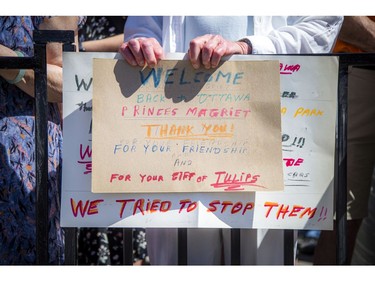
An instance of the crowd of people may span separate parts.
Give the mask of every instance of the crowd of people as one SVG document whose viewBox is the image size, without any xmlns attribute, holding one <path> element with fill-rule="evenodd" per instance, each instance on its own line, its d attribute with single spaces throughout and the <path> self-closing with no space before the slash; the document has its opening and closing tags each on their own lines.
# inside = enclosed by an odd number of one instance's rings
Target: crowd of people
<svg viewBox="0 0 375 281">
<path fill-rule="evenodd" d="M 231 55 L 274 54 L 322 54 L 342 51 L 347 52 L 372 52 L 375 47 L 375 27 L 371 17 L 314 16 L 193 16 L 64 17 L 0 16 L 0 56 L 20 57 L 33 55 L 32 31 L 38 29 L 51 29 L 74 30 L 77 51 L 119 52 L 130 65 L 154 67 L 169 53 L 186 52 L 193 67 L 216 68 L 223 57 Z M 0 264 L 34 264 L 36 259 L 35 222 L 35 154 L 33 71 L 17 69 L 0 69 Z M 354 234 L 350 236 L 349 247 L 351 256 L 361 220 L 368 215 L 367 202 L 369 197 L 375 152 L 374 145 L 374 85 L 373 66 L 351 67 L 349 77 L 348 173 L 348 232 Z M 64 264 L 64 233 L 59 224 L 60 214 L 59 203 L 62 162 L 61 146 L 63 141 L 61 121 L 62 83 L 62 57 L 61 44 L 48 44 L 47 54 L 48 72 L 47 80 L 48 90 L 48 153 L 49 157 L 48 182 L 50 203 L 49 222 L 49 263 L 54 264 Z M 133 264 L 177 265 L 177 228 L 150 229 L 134 229 L 136 258 Z M 122 231 L 118 229 L 107 229 L 81 228 L 79 235 L 79 252 L 80 264 L 121 264 L 116 252 L 122 244 Z M 188 265 L 214 265 L 229 264 L 230 254 L 224 250 L 228 248 L 228 232 L 223 229 L 188 229 Z M 335 231 L 322 231 L 315 249 L 315 264 L 335 264 Z M 241 230 L 241 242 L 250 243 L 252 230 Z M 358 49 L 338 49 L 341 42 L 348 44 Z M 244 257 L 242 264 L 249 264 Z"/>
</svg>

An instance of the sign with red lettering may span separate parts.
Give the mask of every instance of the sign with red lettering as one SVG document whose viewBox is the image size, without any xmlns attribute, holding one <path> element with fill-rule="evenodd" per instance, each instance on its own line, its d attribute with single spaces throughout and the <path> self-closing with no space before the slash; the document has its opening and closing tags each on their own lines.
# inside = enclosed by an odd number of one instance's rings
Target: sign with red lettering
<svg viewBox="0 0 375 281">
<path fill-rule="evenodd" d="M 93 193 L 91 189 L 97 150 L 93 138 L 96 122 L 92 120 L 96 105 L 93 101 L 93 87 L 97 77 L 93 77 L 93 58 L 104 58 L 116 61 L 122 57 L 114 53 L 64 53 L 64 109 L 64 164 L 62 172 L 61 225 L 65 227 L 147 227 L 287 229 L 333 229 L 333 191 L 336 111 L 337 102 L 338 57 L 333 56 L 283 56 L 271 55 L 234 56 L 228 61 L 279 61 L 280 81 L 279 85 L 281 129 L 279 136 L 282 151 L 279 159 L 283 174 L 282 191 L 246 191 L 263 181 L 263 173 L 245 169 L 246 165 L 240 166 L 221 165 L 222 159 L 214 155 L 229 154 L 231 159 L 250 150 L 245 139 L 246 133 L 253 132 L 252 128 L 247 132 L 238 129 L 248 123 L 252 126 L 254 111 L 251 107 L 254 98 L 250 89 L 248 98 L 245 91 L 234 97 L 229 88 L 233 88 L 233 81 L 239 82 L 245 77 L 231 75 L 230 86 L 223 86 L 219 94 L 213 95 L 210 91 L 215 89 L 215 83 L 205 83 L 208 92 L 198 91 L 199 87 L 192 87 L 192 93 L 198 93 L 185 98 L 172 96 L 174 83 L 193 81 L 185 73 L 174 70 L 164 71 L 151 73 L 143 73 L 141 78 L 153 87 L 163 84 L 167 91 L 162 94 L 145 91 L 142 95 L 130 87 L 123 87 L 124 75 L 116 76 L 120 80 L 112 81 L 126 101 L 134 99 L 131 103 L 119 103 L 117 107 L 111 104 L 112 92 L 103 94 L 102 110 L 106 111 L 107 124 L 114 116 L 125 123 L 112 128 L 115 133 L 126 133 L 127 139 L 109 133 L 103 145 L 111 146 L 111 154 L 124 158 L 125 164 L 123 169 L 118 168 L 116 161 L 104 164 L 99 163 L 99 167 L 109 166 L 108 184 L 134 185 L 134 181 L 157 187 L 169 182 L 188 189 L 192 192 L 135 192 Z M 153 172 L 154 166 L 140 170 L 136 175 L 126 168 L 141 159 L 145 160 L 145 156 L 169 154 L 168 158 L 155 157 L 152 162 L 161 172 Z M 220 192 L 194 192 L 195 185 L 201 185 Z M 261 140 L 267 139 L 269 135 L 267 130 L 263 130 Z M 204 154 L 209 156 L 198 160 L 191 156 Z M 101 79 L 113 79 L 114 73 L 104 75 Z M 203 73 L 195 73 L 197 80 L 204 79 Z M 177 60 L 183 59 L 183 54 L 178 54 L 172 59 Z M 179 148 L 184 153 L 176 153 L 177 142 Z M 215 165 L 209 164 L 215 159 L 220 159 Z M 140 150 L 143 158 L 135 157 Z M 174 167 L 165 173 L 167 165 Z M 219 78 L 224 79 L 224 71 Z M 243 72 L 236 69 L 233 73 Z M 168 163 L 165 159 L 174 160 Z"/>
</svg>

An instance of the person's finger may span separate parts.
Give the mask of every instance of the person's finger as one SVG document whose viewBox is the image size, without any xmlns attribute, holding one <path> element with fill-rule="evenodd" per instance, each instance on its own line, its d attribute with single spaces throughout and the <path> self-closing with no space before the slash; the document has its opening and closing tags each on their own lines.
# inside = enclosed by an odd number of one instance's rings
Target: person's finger
<svg viewBox="0 0 375 281">
<path fill-rule="evenodd" d="M 130 39 L 127 44 L 128 44 L 128 47 L 133 55 L 136 61 L 137 65 L 142 66 L 144 65 L 145 61 L 145 59 L 143 53 L 141 49 L 141 45 L 140 40 L 143 40 L 140 38 L 136 38 L 138 39 Z"/>
<path fill-rule="evenodd" d="M 202 47 L 202 55 L 201 57 L 202 63 L 205 67 L 207 69 L 211 68 L 212 62 L 212 57 L 216 49 L 219 47 L 223 40 L 221 36 L 215 35 L 216 36 L 211 36 L 207 41 Z M 217 55 L 215 55 L 215 60 L 217 60 Z"/>
<path fill-rule="evenodd" d="M 220 42 L 213 51 L 211 55 L 210 67 L 212 68 L 216 68 L 219 64 L 223 56 L 227 54 L 227 43 L 225 42 Z"/>
<path fill-rule="evenodd" d="M 141 48 L 143 55 L 145 61 L 149 67 L 153 67 L 155 66 L 157 62 L 152 46 L 149 42 L 141 42 Z"/>
<path fill-rule="evenodd" d="M 196 52 L 191 53 L 193 52 L 192 51 L 189 47 L 188 54 L 188 56 L 191 63 L 194 69 L 198 69 L 200 67 L 201 63 L 200 64 L 201 60 L 201 53 L 196 54 Z"/>
<path fill-rule="evenodd" d="M 163 49 L 159 43 L 157 41 L 157 43 L 154 47 L 154 53 L 157 60 L 158 61 L 159 61 L 164 58 L 164 53 Z"/>
<path fill-rule="evenodd" d="M 130 65 L 137 66 L 137 62 L 130 49 L 129 48 L 127 43 L 123 43 L 120 47 L 120 52 L 124 58 Z"/>
<path fill-rule="evenodd" d="M 149 39 L 140 40 L 140 47 L 142 51 L 144 59 L 149 67 L 155 67 L 162 57 L 163 59 L 163 51 L 160 45 L 156 39 L 152 38 L 147 38 Z"/>
<path fill-rule="evenodd" d="M 191 40 L 189 45 L 189 49 L 188 54 L 189 52 L 189 58 L 194 68 L 197 69 L 200 67 L 201 63 L 201 58 L 202 52 L 201 52 L 204 45 L 209 39 L 211 35 L 205 35 L 198 37 Z"/>
</svg>

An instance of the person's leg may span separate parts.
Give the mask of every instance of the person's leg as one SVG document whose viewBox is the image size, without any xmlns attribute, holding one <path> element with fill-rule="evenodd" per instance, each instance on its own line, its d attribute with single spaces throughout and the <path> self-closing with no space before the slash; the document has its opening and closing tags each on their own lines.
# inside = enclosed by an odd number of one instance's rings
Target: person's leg
<svg viewBox="0 0 375 281">
<path fill-rule="evenodd" d="M 221 229 L 213 228 L 205 228 L 203 229 L 196 228 L 187 230 L 187 243 L 188 265 L 218 265 L 222 264 L 222 244 Z M 178 265 L 178 229 L 174 228 L 146 228 L 146 238 L 150 263 L 152 265 Z"/>
<path fill-rule="evenodd" d="M 334 226 L 334 230 L 330 231 L 321 231 L 316 248 L 315 247 L 313 265 L 333 265 L 337 264 L 336 259 L 336 238 L 337 232 Z M 352 256 L 354 247 L 354 242 L 361 222 L 360 218 L 356 220 L 347 220 L 347 230 L 348 252 L 347 252 L 350 262 L 350 257 Z"/>
<path fill-rule="evenodd" d="M 355 246 L 353 252 L 352 260 L 351 261 L 351 265 L 375 265 L 375 176 L 374 174 L 373 186 L 372 193 L 371 191 L 369 202 L 369 213 L 368 217 L 364 218 L 358 232 Z"/>
<path fill-rule="evenodd" d="M 223 248 L 221 229 L 215 228 L 196 228 L 194 229 L 188 229 L 187 236 L 188 234 L 188 265 L 222 265 L 223 263 L 222 255 L 223 251 L 222 246 Z"/>
<path fill-rule="evenodd" d="M 240 229 L 240 265 L 284 265 L 284 231 L 280 229 Z M 224 249 L 225 265 L 231 265 L 231 229 L 223 229 L 223 241 Z"/>
<path fill-rule="evenodd" d="M 258 241 L 258 229 L 240 229 L 240 265 L 257 265 Z M 222 229 L 223 236 L 224 256 L 225 261 L 225 265 L 231 265 L 232 260 L 231 253 L 232 252 L 231 243 L 232 236 L 231 229 Z"/>
<path fill-rule="evenodd" d="M 177 253 L 178 245 L 178 233 L 176 228 L 146 228 L 146 237 L 148 253 L 151 265 L 178 265 L 178 251 Z"/>
<path fill-rule="evenodd" d="M 358 230 L 363 218 L 367 216 L 368 210 L 368 201 L 371 184 L 372 171 L 374 166 L 375 148 L 375 71 L 352 67 L 349 70 L 348 83 L 348 123 L 347 146 L 347 186 L 348 190 L 347 203 L 348 215 L 347 228 L 348 256 L 348 261 L 350 262 Z M 315 249 L 314 258 L 314 264 L 327 264 L 331 265 L 336 264 L 336 229 L 332 231 L 322 231 Z"/>
</svg>

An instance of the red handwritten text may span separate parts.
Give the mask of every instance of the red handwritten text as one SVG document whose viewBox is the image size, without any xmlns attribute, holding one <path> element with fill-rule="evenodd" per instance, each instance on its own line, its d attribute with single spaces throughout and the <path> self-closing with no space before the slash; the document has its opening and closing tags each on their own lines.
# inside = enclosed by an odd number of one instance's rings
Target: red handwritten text
<svg viewBox="0 0 375 281">
<path fill-rule="evenodd" d="M 171 201 L 162 201 L 159 199 L 152 199 L 154 200 L 147 199 L 147 201 L 144 199 L 137 199 L 139 200 L 131 199 L 125 199 L 123 200 L 116 200 L 116 202 L 121 204 L 120 214 L 120 218 L 122 218 L 126 207 L 128 202 L 129 203 L 133 203 L 134 204 L 130 207 L 132 210 L 132 214 L 134 215 L 138 212 L 145 216 L 145 212 L 152 213 L 159 211 L 160 212 L 167 212 L 171 207 Z"/>
<path fill-rule="evenodd" d="M 185 171 L 184 172 L 180 171 L 178 172 L 174 172 L 172 175 L 172 181 L 189 181 L 193 180 L 199 183 L 204 181 L 207 179 L 207 175 L 197 176 L 195 172 L 191 172 Z"/>
<path fill-rule="evenodd" d="M 242 216 L 243 215 L 248 211 L 253 209 L 254 207 L 254 202 L 249 202 L 245 203 L 239 202 L 234 203 L 231 201 L 226 201 L 214 200 L 209 203 L 209 207 L 206 212 L 213 212 L 220 211 L 220 213 L 224 213 L 227 209 L 230 210 L 230 214 L 235 214 L 241 212 Z"/>
<path fill-rule="evenodd" d="M 299 64 L 291 65 L 280 63 L 280 74 L 293 74 L 294 72 L 298 72 L 300 70 L 300 66 Z"/>
<path fill-rule="evenodd" d="M 193 201 L 192 201 L 189 199 L 182 199 L 184 200 L 180 200 L 180 206 L 179 213 L 181 213 L 186 207 L 186 212 L 190 212 L 196 209 L 198 205 L 197 202 Z"/>
<path fill-rule="evenodd" d="M 73 198 L 71 198 L 70 201 L 72 210 L 74 217 L 77 217 L 78 213 L 80 213 L 81 217 L 84 217 L 86 213 L 88 215 L 93 215 L 98 213 L 98 204 L 104 201 L 104 200 L 101 199 L 92 201 L 88 200 L 87 199 L 85 203 L 84 204 L 82 200 L 79 200 L 78 203 L 75 202 Z"/>
<path fill-rule="evenodd" d="M 246 189 L 242 186 L 253 186 L 265 188 L 263 186 L 257 185 L 255 184 L 260 176 L 261 175 L 256 175 L 249 173 L 242 172 L 241 174 L 231 174 L 224 171 L 214 172 L 217 176 L 216 182 L 210 185 L 216 188 L 224 188 L 225 191 L 242 190 Z"/>
<path fill-rule="evenodd" d="M 274 202 L 264 202 L 264 207 L 268 208 L 266 215 L 265 215 L 267 219 L 271 213 L 275 214 L 276 219 L 285 219 L 285 216 L 290 217 L 295 217 L 302 218 L 307 215 L 309 219 L 313 218 L 316 212 L 316 208 L 305 207 L 298 205 L 293 205 L 293 206 L 281 204 Z"/>
<path fill-rule="evenodd" d="M 304 159 L 300 158 L 296 159 L 292 158 L 283 158 L 284 162 L 285 160 L 285 164 L 287 167 L 294 166 L 300 166 L 304 161 Z"/>
<path fill-rule="evenodd" d="M 145 182 L 149 182 L 154 181 L 159 182 L 164 181 L 164 179 L 162 175 L 153 175 L 139 174 L 142 183 Z"/>
<path fill-rule="evenodd" d="M 121 181 L 131 181 L 131 175 L 129 174 L 124 174 L 126 175 L 120 174 L 111 174 L 110 182 L 111 184 L 114 180 Z"/>
<path fill-rule="evenodd" d="M 85 165 L 85 169 L 84 174 L 88 174 L 92 172 L 92 164 L 91 157 L 92 151 L 90 147 L 91 146 L 86 146 L 86 148 L 83 152 L 83 147 L 81 143 L 80 146 L 80 157 L 81 161 L 77 161 L 77 163 L 84 165 Z"/>
<path fill-rule="evenodd" d="M 172 175 L 172 181 L 182 181 L 186 180 L 190 181 L 196 174 L 195 172 L 174 172 Z"/>
</svg>

